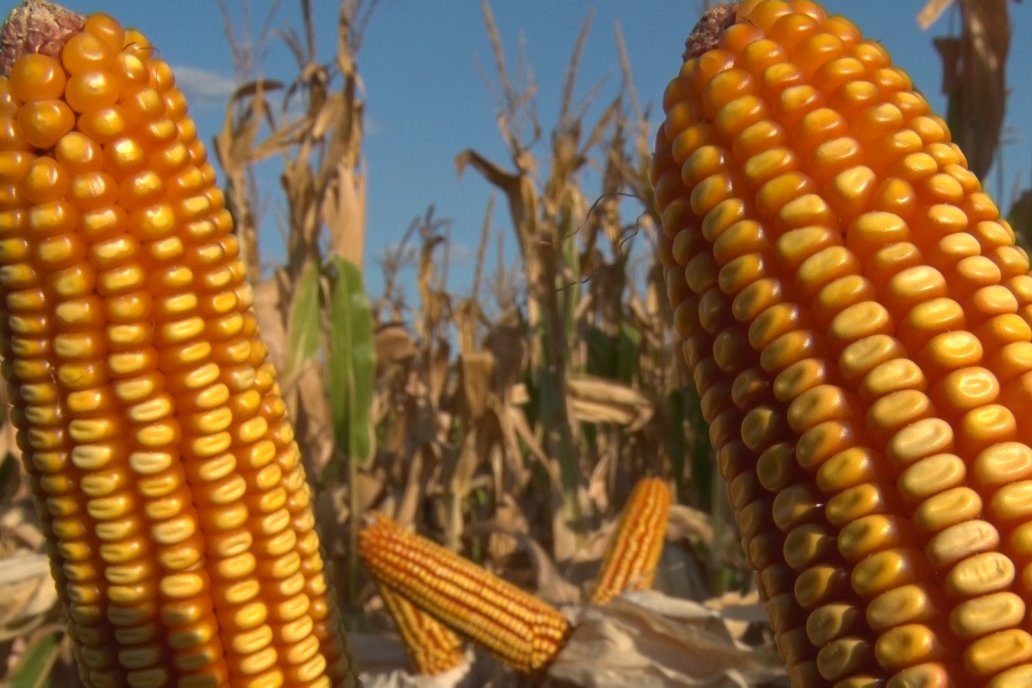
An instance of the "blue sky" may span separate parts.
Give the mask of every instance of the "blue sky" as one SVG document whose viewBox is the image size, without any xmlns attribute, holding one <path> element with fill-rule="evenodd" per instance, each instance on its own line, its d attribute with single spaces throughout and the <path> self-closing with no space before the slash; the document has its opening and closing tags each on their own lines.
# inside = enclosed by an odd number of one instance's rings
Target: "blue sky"
<svg viewBox="0 0 1032 688">
<path fill-rule="evenodd" d="M 472 171 L 457 177 L 453 157 L 468 146 L 503 164 L 508 160 L 495 124 L 497 103 L 484 78 L 494 79 L 493 63 L 478 0 L 381 0 L 373 14 L 358 61 L 367 105 L 366 159 L 369 184 L 367 267 L 369 286 L 375 295 L 381 280 L 377 257 L 402 236 L 411 222 L 433 204 L 438 218 L 452 219 L 452 238 L 458 246 L 453 271 L 472 271 L 472 258 L 491 187 Z M 582 97 L 601 79 L 604 85 L 599 103 L 607 103 L 621 83 L 613 26 L 621 23 L 642 105 L 652 104 L 652 121 L 657 120 L 657 103 L 669 78 L 678 70 L 684 37 L 695 21 L 700 3 L 689 0 L 595 0 L 494 0 L 492 8 L 513 67 L 521 39 L 538 85 L 537 105 L 543 127 L 555 122 L 563 76 L 579 27 L 590 10 L 596 11 L 580 71 L 577 93 Z M 86 12 L 99 8 L 144 31 L 174 69 L 191 102 L 191 109 L 206 143 L 221 125 L 225 98 L 234 85 L 234 71 L 218 5 L 210 0 L 106 0 L 64 0 L 67 7 Z M 932 38 L 950 31 L 949 13 L 927 32 L 921 32 L 914 19 L 924 0 L 827 0 L 829 11 L 848 14 L 869 37 L 881 40 L 941 113 L 939 59 L 932 46 Z M 1012 90 L 1007 119 L 1011 144 L 1005 157 L 1006 192 L 1020 174 L 1022 188 L 1028 187 L 1032 145 L 1032 86 L 1016 65 L 1032 64 L 1032 12 L 1027 3 L 1010 5 L 1017 38 L 1011 48 L 1009 83 Z M 323 56 L 331 57 L 335 46 L 337 1 L 312 0 L 320 19 L 317 39 Z M 262 62 L 266 76 L 289 77 L 293 62 L 275 40 Z M 281 241 L 272 221 L 263 230 L 263 255 L 275 261 Z M 282 0 L 274 26 L 298 25 L 296 0 Z M 257 32 L 273 2 L 269 0 L 251 0 L 251 23 Z M 262 181 L 267 204 L 276 204 L 277 181 L 271 177 Z M 494 218 L 497 231 L 510 232 L 500 198 Z M 240 0 L 226 0 L 239 33 L 241 26 Z M 995 194 L 998 182 L 993 175 L 985 185 Z"/>
</svg>

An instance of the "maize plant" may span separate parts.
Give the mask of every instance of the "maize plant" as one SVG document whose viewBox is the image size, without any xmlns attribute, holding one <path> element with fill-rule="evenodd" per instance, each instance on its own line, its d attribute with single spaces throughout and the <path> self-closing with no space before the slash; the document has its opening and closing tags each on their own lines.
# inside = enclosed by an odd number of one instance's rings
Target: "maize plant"
<svg viewBox="0 0 1032 688">
<path fill-rule="evenodd" d="M 13 12 L 3 29 L 0 63 L 0 350 L 20 446 L 35 495 L 82 682 L 94 687 L 351 686 L 350 663 L 324 567 L 306 477 L 271 365 L 257 331 L 251 296 L 229 213 L 172 71 L 142 34 L 101 13 L 85 17 L 33 0 Z"/>
<path fill-rule="evenodd" d="M 664 93 L 665 120 L 657 133 L 652 176 L 656 209 L 662 219 L 661 253 L 684 357 L 691 368 L 749 562 L 756 571 L 778 644 L 795 686 L 931 686 L 1013 688 L 1032 685 L 1032 638 L 1028 606 L 1032 591 L 1032 424 L 1018 419 L 1032 407 L 1032 282 L 1028 257 L 950 138 L 949 130 L 879 43 L 865 38 L 852 23 L 807 0 L 748 0 L 708 12 L 689 38 L 682 66 Z"/>
<path fill-rule="evenodd" d="M 591 595 L 591 603 L 604 604 L 626 591 L 645 590 L 651 587 L 663 549 L 672 497 L 670 487 L 663 481 L 656 478 L 643 478 L 635 485 L 621 515 L 617 528 L 609 543 Z"/>
<path fill-rule="evenodd" d="M 541 600 L 432 541 L 405 530 L 382 513 L 373 513 L 370 524 L 360 534 L 360 554 L 382 588 L 388 588 L 434 618 L 482 645 L 507 664 L 527 674 L 542 670 L 561 650 L 571 630 L 565 616 Z"/>
</svg>

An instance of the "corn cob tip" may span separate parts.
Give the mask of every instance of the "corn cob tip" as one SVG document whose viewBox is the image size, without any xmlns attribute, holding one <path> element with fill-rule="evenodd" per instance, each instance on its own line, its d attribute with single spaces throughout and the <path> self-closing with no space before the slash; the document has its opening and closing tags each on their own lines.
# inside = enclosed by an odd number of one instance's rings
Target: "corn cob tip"
<svg viewBox="0 0 1032 688">
<path fill-rule="evenodd" d="M 717 4 L 704 13 L 695 26 L 686 41 L 684 57 L 685 60 L 695 57 L 717 46 L 720 37 L 724 30 L 734 23 L 738 7 L 738 3 Z"/>
<path fill-rule="evenodd" d="M 10 12 L 0 31 L 0 74 L 7 76 L 16 59 L 23 54 L 36 53 L 57 57 L 69 36 L 82 30 L 86 20 L 85 16 L 45 0 L 26 0 Z"/>
</svg>

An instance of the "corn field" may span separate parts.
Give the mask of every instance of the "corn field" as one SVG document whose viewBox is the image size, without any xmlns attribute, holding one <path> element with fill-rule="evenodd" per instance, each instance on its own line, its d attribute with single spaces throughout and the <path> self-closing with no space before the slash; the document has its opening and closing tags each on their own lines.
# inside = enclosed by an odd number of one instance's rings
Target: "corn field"
<svg viewBox="0 0 1032 688">
<path fill-rule="evenodd" d="M 586 19 L 580 33 L 571 37 L 557 115 L 548 123 L 535 108 L 534 66 L 506 58 L 513 53 L 486 0 L 481 3 L 484 30 L 493 51 L 484 61 L 485 87 L 495 92 L 502 157 L 481 152 L 499 142 L 471 141 L 452 161 L 461 178 L 484 181 L 483 218 L 470 271 L 454 271 L 451 223 L 433 208 L 411 208 L 411 225 L 384 229 L 397 238 L 382 255 L 368 254 L 366 112 L 361 72 L 364 33 L 379 9 L 375 0 L 342 0 L 335 10 L 337 45 L 316 45 L 314 24 L 330 16 L 309 0 L 298 0 L 301 24 L 261 38 L 226 32 L 242 80 L 225 106 L 224 124 L 209 146 L 255 296 L 255 310 L 313 489 L 314 509 L 354 660 L 365 686 L 669 685 L 788 686 L 788 680 L 726 496 L 693 378 L 682 353 L 659 254 L 658 218 L 649 177 L 658 113 L 650 109 L 663 95 L 638 93 L 634 69 L 674 70 L 682 46 L 671 45 L 669 65 L 631 65 L 620 30 L 608 35 Z M 546 672 L 523 675 L 475 645 L 436 629 L 448 657 L 412 663 L 398 627 L 397 601 L 382 592 L 360 555 L 361 534 L 376 512 L 460 555 L 577 620 L 570 644 Z M 4 662 L 0 685 L 15 688 L 79 685 L 13 424 L 0 426 L 0 648 Z M 1003 127 L 1009 2 L 933 1 L 906 9 L 928 26 L 946 11 L 962 18 L 951 37 L 938 39 L 953 130 L 976 174 L 985 178 L 1006 139 Z M 656 478 L 672 495 L 658 543 L 652 592 L 598 597 L 596 578 L 634 487 L 645 478 Z M 582 55 L 589 36 L 616 42 L 618 94 L 608 101 L 580 93 Z M 263 78 L 252 47 L 264 40 L 283 40 L 297 62 L 290 82 Z M 1032 189 L 1010 188 L 1012 223 L 1025 247 L 1032 245 Z M 279 184 L 275 221 L 257 188 L 272 167 Z M 283 260 L 272 260 L 263 247 L 273 220 L 283 229 Z M 445 669 L 433 679 L 419 676 L 414 665 Z"/>
</svg>

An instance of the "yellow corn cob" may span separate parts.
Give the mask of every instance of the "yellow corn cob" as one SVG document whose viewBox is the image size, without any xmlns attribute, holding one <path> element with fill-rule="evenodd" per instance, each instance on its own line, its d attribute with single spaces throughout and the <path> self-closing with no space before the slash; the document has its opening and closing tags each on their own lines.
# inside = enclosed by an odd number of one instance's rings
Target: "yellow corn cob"
<svg viewBox="0 0 1032 688">
<path fill-rule="evenodd" d="M 643 478 L 635 485 L 621 515 L 618 526 L 608 546 L 599 572 L 596 578 L 591 600 L 595 604 L 605 604 L 623 592 L 649 589 L 654 579 L 664 543 L 671 502 L 670 487 L 663 481 L 656 478 Z"/>
<path fill-rule="evenodd" d="M 367 566 L 382 586 L 389 587 L 417 607 L 458 632 L 481 644 L 506 663 L 523 672 L 535 672 L 546 666 L 560 651 L 569 633 L 569 624 L 562 614 L 541 600 L 441 546 L 401 528 L 384 514 L 377 513 L 360 535 L 360 553 Z"/>
<path fill-rule="evenodd" d="M 378 584 L 379 592 L 401 635 L 415 672 L 426 675 L 435 675 L 449 671 L 465 663 L 462 640 L 450 629 L 414 605 L 388 585 Z"/>
<path fill-rule="evenodd" d="M 675 317 L 750 563 L 756 569 L 778 643 L 795 686 L 986 686 L 1002 688 L 1032 685 L 1032 618 L 1032 424 L 1017 419 L 1032 408 L 1032 283 L 1027 256 L 951 140 L 948 129 L 877 42 L 864 39 L 853 24 L 806 0 L 751 0 L 710 12 L 691 35 L 682 69 L 667 88 L 653 165 L 654 201 L 662 220 L 661 250 Z"/>
<path fill-rule="evenodd" d="M 0 351 L 25 464 L 36 494 L 52 563 L 84 684 L 98 687 L 351 686 L 350 663 L 329 592 L 305 474 L 265 348 L 260 340 L 230 215 L 172 72 L 141 34 L 102 14 L 83 17 L 35 0 L 14 12 L 4 27 L 0 67 Z"/>
</svg>

